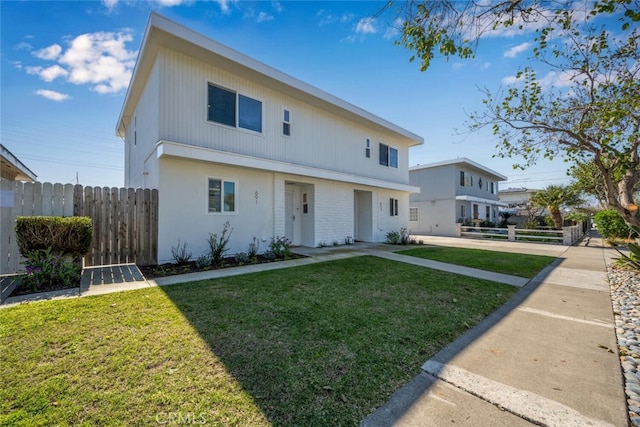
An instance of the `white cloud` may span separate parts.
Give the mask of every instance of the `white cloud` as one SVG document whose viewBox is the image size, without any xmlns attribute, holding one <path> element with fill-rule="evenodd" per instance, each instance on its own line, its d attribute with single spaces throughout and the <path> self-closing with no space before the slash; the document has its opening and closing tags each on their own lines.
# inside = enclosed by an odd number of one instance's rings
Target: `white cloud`
<svg viewBox="0 0 640 427">
<path fill-rule="evenodd" d="M 33 47 L 32 45 L 28 43 L 23 41 L 13 46 L 13 49 L 18 50 L 25 50 L 29 51 L 33 49 Z"/>
<path fill-rule="evenodd" d="M 230 7 L 230 2 L 236 2 L 233 0 L 215 0 L 218 5 L 220 8 L 223 14 L 228 14 L 231 12 Z"/>
<path fill-rule="evenodd" d="M 507 50 L 504 54 L 503 56 L 506 58 L 514 58 L 524 51 L 528 50 L 531 45 L 532 44 L 528 42 L 524 42 Z"/>
<path fill-rule="evenodd" d="M 116 7 L 119 2 L 119 0 L 102 0 L 102 4 L 107 8 L 109 12 L 113 11 Z"/>
<path fill-rule="evenodd" d="M 130 32 L 124 31 L 119 33 L 105 32 L 87 33 L 78 36 L 69 41 L 66 50 L 56 44 L 40 50 L 33 55 L 39 58 L 47 60 L 55 60 L 55 64 L 47 67 L 41 66 L 28 66 L 24 67 L 26 73 L 39 76 L 43 81 L 50 82 L 58 78 L 65 78 L 68 82 L 78 85 L 89 85 L 90 89 L 101 94 L 119 92 L 127 87 L 131 77 L 136 58 L 137 52 L 128 50 L 126 44 L 134 40 Z"/>
<path fill-rule="evenodd" d="M 388 27 L 383 36 L 384 39 L 391 39 L 396 37 L 400 34 L 402 26 L 404 22 L 401 18 L 396 18 L 393 24 Z"/>
<path fill-rule="evenodd" d="M 377 33 L 376 23 L 376 19 L 368 17 L 369 18 L 364 18 L 360 19 L 356 25 L 355 32 L 358 34 L 373 34 Z"/>
<path fill-rule="evenodd" d="M 502 83 L 505 85 L 514 85 L 521 79 L 515 76 L 507 76 L 502 78 Z"/>
<path fill-rule="evenodd" d="M 325 25 L 336 24 L 336 23 L 341 24 L 350 23 L 354 18 L 354 14 L 346 13 L 338 15 L 333 14 L 330 10 L 321 9 L 316 13 L 316 17 L 319 19 L 318 24 L 321 27 Z"/>
<path fill-rule="evenodd" d="M 273 16 L 263 11 L 261 13 L 260 11 L 256 19 L 256 22 L 259 23 L 273 20 L 274 18 Z"/>
<path fill-rule="evenodd" d="M 53 60 L 57 59 L 60 54 L 62 50 L 61 46 L 57 44 L 52 45 L 47 47 L 36 51 L 31 54 L 36 57 L 40 59 L 47 60 Z"/>
<path fill-rule="evenodd" d="M 50 67 L 43 69 L 38 73 L 41 79 L 47 82 L 50 82 L 54 80 L 59 77 L 63 77 L 68 75 L 68 71 L 56 64 Z"/>
<path fill-rule="evenodd" d="M 50 90 L 42 89 L 41 90 L 37 90 L 35 93 L 47 99 L 52 100 L 57 102 L 61 102 L 66 100 L 69 99 L 69 95 L 54 91 Z"/>
<path fill-rule="evenodd" d="M 13 61 L 12 63 L 16 69 L 20 70 L 24 67 L 22 67 L 22 62 L 20 61 Z"/>
</svg>

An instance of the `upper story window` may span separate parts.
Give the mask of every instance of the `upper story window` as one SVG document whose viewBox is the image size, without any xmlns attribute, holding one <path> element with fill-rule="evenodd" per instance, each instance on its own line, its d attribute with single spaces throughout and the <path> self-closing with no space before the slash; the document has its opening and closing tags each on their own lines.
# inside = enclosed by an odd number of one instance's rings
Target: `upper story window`
<svg viewBox="0 0 640 427">
<path fill-rule="evenodd" d="M 236 183 L 232 181 L 226 181 L 221 179 L 209 178 L 208 183 L 208 213 L 232 213 L 236 212 L 235 205 L 236 207 Z"/>
<path fill-rule="evenodd" d="M 398 167 L 398 150 L 385 144 L 379 143 L 379 164 L 385 166 L 396 168 Z"/>
<path fill-rule="evenodd" d="M 371 156 L 371 142 L 369 138 L 367 138 L 365 144 L 365 154 L 366 158 L 370 158 Z"/>
<path fill-rule="evenodd" d="M 465 171 L 460 171 L 460 186 L 468 187 L 472 187 L 473 185 L 473 178 L 470 174 L 463 172 Z"/>
<path fill-rule="evenodd" d="M 292 135 L 291 134 L 291 133 L 290 110 L 284 109 L 283 112 L 283 135 L 288 136 Z"/>
<path fill-rule="evenodd" d="M 230 90 L 209 83 L 208 88 L 208 111 L 207 120 L 229 126 L 241 128 L 261 133 L 262 131 L 262 102 Z"/>
<path fill-rule="evenodd" d="M 491 194 L 496 194 L 495 189 L 495 184 L 494 182 L 490 182 L 490 190 Z"/>
</svg>

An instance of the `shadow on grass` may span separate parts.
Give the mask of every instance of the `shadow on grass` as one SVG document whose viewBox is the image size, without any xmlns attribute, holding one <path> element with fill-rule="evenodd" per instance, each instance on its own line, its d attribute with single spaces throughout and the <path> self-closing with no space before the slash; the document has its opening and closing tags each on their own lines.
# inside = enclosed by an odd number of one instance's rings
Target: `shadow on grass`
<svg viewBox="0 0 640 427">
<path fill-rule="evenodd" d="M 519 292 L 518 301 L 510 300 L 518 289 L 509 286 L 368 256 L 363 256 L 293 268 L 204 281 L 162 288 L 228 371 L 250 395 L 271 423 L 278 425 L 355 425 L 387 401 L 394 392 L 418 374 L 421 365 L 466 331 L 465 339 L 473 340 L 518 304 L 530 287 Z M 484 329 L 470 329 L 480 321 Z"/>
</svg>

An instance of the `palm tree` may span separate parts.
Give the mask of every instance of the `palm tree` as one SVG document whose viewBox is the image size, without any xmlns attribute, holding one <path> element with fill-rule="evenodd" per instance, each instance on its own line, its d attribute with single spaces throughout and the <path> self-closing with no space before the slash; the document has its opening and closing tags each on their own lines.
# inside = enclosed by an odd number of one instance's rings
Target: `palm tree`
<svg viewBox="0 0 640 427">
<path fill-rule="evenodd" d="M 534 194 L 531 198 L 531 202 L 534 206 L 539 207 L 547 208 L 554 223 L 556 229 L 561 229 L 563 224 L 562 209 L 569 207 L 576 207 L 583 203 L 579 193 L 574 187 L 565 185 L 549 185 L 544 189 Z"/>
</svg>

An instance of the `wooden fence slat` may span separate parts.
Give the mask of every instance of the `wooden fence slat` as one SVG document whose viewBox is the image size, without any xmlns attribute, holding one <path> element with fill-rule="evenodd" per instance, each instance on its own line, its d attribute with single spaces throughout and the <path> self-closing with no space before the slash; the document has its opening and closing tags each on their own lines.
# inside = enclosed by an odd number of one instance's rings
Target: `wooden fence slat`
<svg viewBox="0 0 640 427">
<path fill-rule="evenodd" d="M 41 195 L 42 205 L 40 214 L 35 213 L 37 211 L 35 203 L 41 199 L 37 195 L 37 188 L 38 187 L 34 188 L 34 214 L 38 215 L 53 216 L 53 184 L 49 183 L 43 183 L 41 189 Z"/>
<path fill-rule="evenodd" d="M 132 187 L 127 190 L 127 207 L 128 211 L 127 218 L 127 248 L 128 262 L 135 262 L 136 257 L 135 256 L 137 249 L 137 242 L 136 235 L 134 230 L 136 230 L 135 223 L 135 191 Z"/>
<path fill-rule="evenodd" d="M 63 186 L 63 191 L 62 216 L 67 217 L 74 216 L 74 184 L 67 184 Z"/>
<path fill-rule="evenodd" d="M 30 185 L 30 183 L 26 183 L 23 187 L 22 197 L 20 203 L 19 208 L 20 212 L 18 215 L 28 216 L 31 215 L 35 215 L 34 208 L 34 189 L 37 187 L 40 191 L 41 187 L 34 184 L 35 185 Z M 43 214 L 40 211 L 38 214 L 39 215 Z"/>
<path fill-rule="evenodd" d="M 17 270 L 17 253 L 13 229 L 15 222 L 14 206 L 18 197 L 17 192 L 22 190 L 22 186 L 17 183 L 0 180 L 0 274 L 7 274 Z"/>
<path fill-rule="evenodd" d="M 151 202 L 149 218 L 150 220 L 150 254 L 151 258 L 149 260 L 149 264 L 157 264 L 158 244 L 158 221 L 159 199 L 159 194 L 157 189 L 151 189 Z"/>
<path fill-rule="evenodd" d="M 63 204 L 64 200 L 63 185 L 59 183 L 53 184 L 52 215 L 55 216 L 63 216 Z"/>
<path fill-rule="evenodd" d="M 72 216 L 83 216 L 84 209 L 83 196 L 83 186 L 76 184 L 73 188 L 73 199 Z"/>
</svg>

